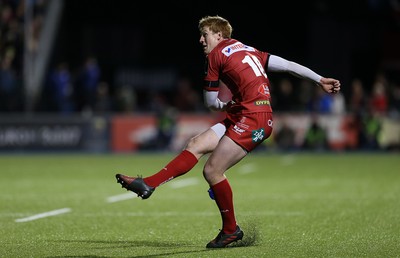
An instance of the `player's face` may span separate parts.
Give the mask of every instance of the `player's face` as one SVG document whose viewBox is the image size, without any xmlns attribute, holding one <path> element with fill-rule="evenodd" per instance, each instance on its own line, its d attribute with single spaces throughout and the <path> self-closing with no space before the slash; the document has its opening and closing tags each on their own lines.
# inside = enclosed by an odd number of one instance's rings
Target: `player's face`
<svg viewBox="0 0 400 258">
<path fill-rule="evenodd" d="M 211 31 L 210 31 L 208 27 L 204 27 L 201 31 L 200 39 L 199 41 L 202 46 L 203 46 L 203 50 L 206 55 L 210 53 L 218 44 L 223 38 L 222 39 L 221 33 L 215 33 Z"/>
</svg>

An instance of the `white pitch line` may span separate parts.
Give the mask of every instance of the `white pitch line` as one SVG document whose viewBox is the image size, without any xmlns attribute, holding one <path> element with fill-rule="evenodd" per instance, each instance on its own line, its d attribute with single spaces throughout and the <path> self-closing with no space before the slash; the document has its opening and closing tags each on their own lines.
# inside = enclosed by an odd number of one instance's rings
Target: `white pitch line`
<svg viewBox="0 0 400 258">
<path fill-rule="evenodd" d="M 174 189 L 186 187 L 191 185 L 195 185 L 199 183 L 199 180 L 196 178 L 186 178 L 188 179 L 183 179 L 174 181 L 169 183 L 169 186 Z M 133 194 L 135 193 L 129 192 L 131 193 L 127 193 L 119 195 L 111 196 L 106 199 L 108 203 L 112 203 L 126 200 L 130 199 L 137 198 L 137 195 Z"/>
<path fill-rule="evenodd" d="M 288 166 L 292 165 L 295 161 L 295 156 L 291 154 L 290 154 L 283 156 L 281 159 L 281 163 L 286 166 Z"/>
<path fill-rule="evenodd" d="M 123 194 L 122 194 L 108 197 L 107 200 L 108 203 L 112 203 L 125 200 L 132 199 L 137 197 L 138 196 L 131 192 Z"/>
<path fill-rule="evenodd" d="M 186 187 L 191 185 L 195 185 L 198 184 L 199 180 L 196 178 L 186 178 L 188 179 L 183 179 L 171 182 L 170 185 L 170 187 L 175 189 L 177 188 L 181 188 Z"/>
<path fill-rule="evenodd" d="M 240 174 L 247 174 L 252 173 L 256 171 L 256 165 L 253 163 L 249 163 L 244 165 L 243 165 L 238 169 Z"/>
<path fill-rule="evenodd" d="M 16 218 L 15 222 L 26 222 L 39 219 L 41 218 L 45 218 L 46 217 L 59 215 L 65 213 L 69 212 L 72 210 L 69 208 L 62 208 L 64 209 L 60 209 L 46 212 L 38 214 L 23 218 L 17 219 Z"/>
<path fill-rule="evenodd" d="M 175 216 L 182 217 L 191 217 L 198 216 L 202 217 L 209 216 L 214 216 L 217 214 L 214 212 L 210 212 L 206 211 L 202 212 L 180 212 L 182 211 L 176 212 L 172 211 L 168 212 L 152 212 L 141 211 L 137 212 L 131 212 L 123 213 L 123 216 L 129 215 L 127 216 L 142 217 L 171 217 Z M 290 217 L 303 216 L 306 214 L 303 212 L 294 211 L 290 212 L 270 211 L 252 211 L 250 212 L 244 212 L 240 213 L 243 215 L 250 216 L 265 216 L 274 217 L 274 216 L 283 217 L 281 216 Z M 117 214 L 113 213 L 109 215 L 112 216 L 121 216 L 121 214 L 115 215 Z"/>
</svg>

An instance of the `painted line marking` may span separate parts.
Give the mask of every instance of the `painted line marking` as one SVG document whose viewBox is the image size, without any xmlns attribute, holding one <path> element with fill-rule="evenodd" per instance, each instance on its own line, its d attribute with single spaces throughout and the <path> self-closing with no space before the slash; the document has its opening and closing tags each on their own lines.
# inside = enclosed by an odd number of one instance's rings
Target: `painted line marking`
<svg viewBox="0 0 400 258">
<path fill-rule="evenodd" d="M 294 164 L 295 162 L 295 156 L 291 154 L 290 154 L 283 156 L 281 159 L 281 163 L 286 166 L 289 166 Z"/>
<path fill-rule="evenodd" d="M 182 211 L 176 212 L 173 211 L 169 212 L 150 212 L 141 211 L 137 212 L 129 212 L 116 215 L 115 213 L 109 215 L 112 216 L 119 216 L 123 215 L 123 216 L 146 217 L 171 217 L 175 216 L 182 217 L 189 217 L 198 216 L 202 217 L 209 216 L 214 216 L 217 214 L 214 212 L 207 212 L 209 211 L 201 212 L 180 212 Z M 241 213 L 242 215 L 255 216 L 253 215 L 261 216 L 276 217 L 274 216 L 280 217 L 284 216 L 287 217 L 291 217 L 304 216 L 305 214 L 304 212 L 294 211 L 289 212 L 271 211 L 252 211 L 250 212 L 245 212 Z"/>
<path fill-rule="evenodd" d="M 130 199 L 137 198 L 137 194 L 136 196 L 135 193 L 131 192 L 123 194 L 122 194 L 108 197 L 107 200 L 108 203 L 112 203 L 116 202 Z"/>
<path fill-rule="evenodd" d="M 183 179 L 171 182 L 170 183 L 170 187 L 175 189 L 180 188 L 186 187 L 191 185 L 195 185 L 199 183 L 199 180 L 196 178 L 186 178 L 188 179 Z"/>
<path fill-rule="evenodd" d="M 38 214 L 23 218 L 17 219 L 16 218 L 15 222 L 26 222 L 43 218 L 53 216 L 59 215 L 61 214 L 70 212 L 72 210 L 69 208 L 62 208 L 64 209 L 60 209 L 46 212 Z"/>
<path fill-rule="evenodd" d="M 170 182 L 169 185 L 170 187 L 175 189 L 180 188 L 186 187 L 191 185 L 195 185 L 199 183 L 199 180 L 196 178 L 189 178 L 187 179 L 183 179 Z M 109 203 L 112 203 L 126 200 L 135 198 L 139 198 L 138 197 L 135 193 L 131 192 L 123 194 L 107 197 L 106 201 Z"/>
<path fill-rule="evenodd" d="M 257 168 L 255 164 L 253 163 L 248 163 L 250 164 L 246 164 L 240 167 L 239 168 L 238 170 L 239 174 L 247 174 L 251 173 L 256 172 Z"/>
</svg>

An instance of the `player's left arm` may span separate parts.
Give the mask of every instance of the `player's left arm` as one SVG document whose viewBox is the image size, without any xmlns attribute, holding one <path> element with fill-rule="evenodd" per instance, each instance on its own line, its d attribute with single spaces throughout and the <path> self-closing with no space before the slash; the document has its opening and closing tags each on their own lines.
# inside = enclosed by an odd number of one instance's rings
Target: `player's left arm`
<svg viewBox="0 0 400 258">
<path fill-rule="evenodd" d="M 319 85 L 325 92 L 330 93 L 337 93 L 340 89 L 341 84 L 339 80 L 331 78 L 327 78 L 323 77 L 312 70 L 304 66 L 294 62 L 285 59 L 275 55 L 270 55 L 268 62 L 268 71 L 279 72 L 288 72 L 296 76 L 301 78 L 305 78 L 313 81 Z"/>
</svg>

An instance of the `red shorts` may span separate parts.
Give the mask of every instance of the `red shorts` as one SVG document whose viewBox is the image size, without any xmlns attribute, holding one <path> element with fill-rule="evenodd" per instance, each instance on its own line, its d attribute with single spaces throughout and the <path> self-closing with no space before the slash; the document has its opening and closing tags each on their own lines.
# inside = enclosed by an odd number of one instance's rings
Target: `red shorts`
<svg viewBox="0 0 400 258">
<path fill-rule="evenodd" d="M 243 148 L 249 152 L 251 151 L 260 144 L 271 135 L 272 131 L 273 121 L 272 112 L 256 112 L 258 113 L 238 114 L 239 115 L 231 114 L 227 114 L 227 117 L 221 122 L 225 125 L 226 129 L 225 135 L 227 136 Z"/>
</svg>

